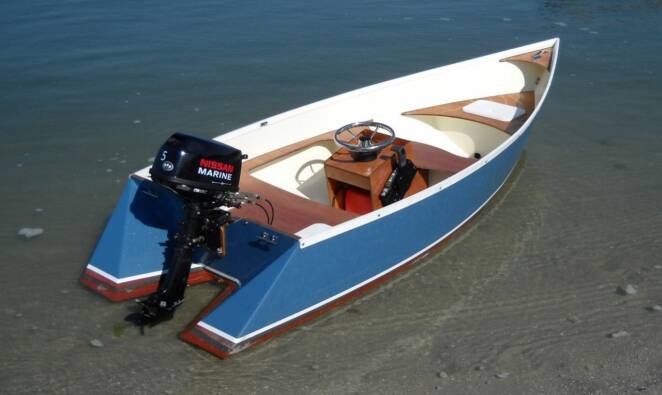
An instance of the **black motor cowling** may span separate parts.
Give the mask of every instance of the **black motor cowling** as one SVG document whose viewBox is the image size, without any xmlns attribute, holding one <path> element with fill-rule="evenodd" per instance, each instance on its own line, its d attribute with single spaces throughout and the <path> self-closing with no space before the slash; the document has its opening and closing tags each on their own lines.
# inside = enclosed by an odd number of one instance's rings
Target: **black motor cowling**
<svg viewBox="0 0 662 395">
<path fill-rule="evenodd" d="M 232 221 L 230 213 L 224 208 L 231 207 L 238 208 L 245 204 L 254 202 L 259 196 L 246 192 L 239 192 L 239 185 L 242 160 L 246 158 L 239 150 L 216 141 L 204 139 L 181 133 L 175 133 L 162 145 L 150 170 L 153 181 L 167 187 L 181 200 L 183 213 L 178 231 L 174 234 L 169 234 L 166 252 L 166 266 L 162 273 L 157 290 L 145 299 L 140 301 L 141 311 L 128 315 L 126 319 L 141 326 L 154 325 L 162 321 L 171 319 L 177 306 L 183 302 L 195 248 L 205 247 L 222 255 L 226 253 L 223 230 L 226 225 Z"/>
<path fill-rule="evenodd" d="M 184 195 L 194 195 L 199 199 L 206 195 L 212 198 L 219 193 L 226 192 L 235 192 L 239 191 L 239 185 L 243 155 L 240 150 L 213 140 L 208 140 L 181 133 L 175 133 L 162 145 L 150 171 L 153 180 L 169 187 Z"/>
</svg>

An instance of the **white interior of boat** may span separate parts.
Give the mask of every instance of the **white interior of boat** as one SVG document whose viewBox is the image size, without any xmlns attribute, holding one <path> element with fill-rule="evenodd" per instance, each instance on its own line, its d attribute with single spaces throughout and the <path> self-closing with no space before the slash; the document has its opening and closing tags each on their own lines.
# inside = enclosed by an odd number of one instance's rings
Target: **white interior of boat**
<svg viewBox="0 0 662 395">
<path fill-rule="evenodd" d="M 462 100 L 469 98 L 485 97 L 514 92 L 533 91 L 537 102 L 545 88 L 549 71 L 530 63 L 501 62 L 496 59 L 487 59 L 462 67 L 452 67 L 444 73 L 414 79 L 370 92 L 302 114 L 294 118 L 281 120 L 278 124 L 268 125 L 262 129 L 272 127 L 277 130 L 277 139 L 290 142 L 309 137 L 324 130 L 336 128 L 352 121 L 367 119 L 374 119 L 392 126 L 397 132 L 398 137 L 427 144 L 466 158 L 472 157 L 477 152 L 485 156 L 511 136 L 497 128 L 474 121 L 444 116 L 417 115 L 413 116 L 402 115 L 403 110 Z M 317 143 L 258 167 L 249 173 L 255 177 L 294 194 L 329 205 L 324 172 L 324 162 L 340 147 L 331 140 Z M 482 105 L 478 110 L 491 111 L 485 103 L 493 103 L 496 116 L 516 118 L 525 114 L 525 109 L 480 99 Z M 257 147 L 274 142 L 269 139 L 261 139 L 257 142 L 251 133 L 225 142 L 235 146 L 244 146 L 244 138 L 251 138 L 251 151 L 258 154 L 275 148 Z M 442 181 L 444 177 L 439 171 L 430 171 L 430 186 Z M 503 114 L 508 110 L 498 106 L 511 107 L 511 114 Z"/>
<path fill-rule="evenodd" d="M 395 130 L 398 138 L 427 145 L 461 158 L 485 158 L 511 138 L 533 118 L 547 90 L 556 57 L 558 39 L 553 39 L 538 43 L 411 75 L 350 92 L 283 113 L 218 137 L 216 139 L 239 149 L 249 157 L 248 161 L 315 137 L 356 121 L 373 120 L 387 124 Z M 309 144 L 248 169 L 248 175 L 296 196 L 328 206 L 331 204 L 325 172 L 325 162 L 341 148 L 330 138 Z M 523 92 L 531 95 L 531 109 L 517 103 L 499 103 L 489 98 L 510 95 L 521 101 Z M 480 100 L 477 111 L 444 115 L 449 103 L 462 103 L 458 110 Z M 448 172 L 430 169 L 427 176 L 429 188 L 448 178 Z M 502 125 L 482 120 L 476 121 L 476 116 L 488 119 L 490 110 L 494 112 L 494 122 L 506 122 Z M 544 51 L 549 51 L 547 65 L 536 63 Z M 521 121 L 515 129 L 507 120 L 508 112 L 515 121 Z M 531 61 L 516 59 L 532 52 Z M 147 168 L 136 174 L 148 178 Z"/>
<path fill-rule="evenodd" d="M 326 187 L 326 178 L 324 172 L 324 161 L 340 148 L 333 140 L 325 140 L 294 152 L 252 170 L 250 174 L 255 177 L 296 195 L 322 203 L 330 204 Z"/>
</svg>

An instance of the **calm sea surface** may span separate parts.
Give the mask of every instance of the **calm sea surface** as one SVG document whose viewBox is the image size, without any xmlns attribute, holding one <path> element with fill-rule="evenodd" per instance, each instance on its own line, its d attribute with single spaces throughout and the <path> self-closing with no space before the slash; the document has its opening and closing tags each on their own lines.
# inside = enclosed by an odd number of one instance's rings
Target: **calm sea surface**
<svg viewBox="0 0 662 395">
<path fill-rule="evenodd" d="M 156 392 L 283 390 L 333 392 L 401 390 L 415 384 L 422 392 L 434 390 L 434 373 L 447 347 L 438 335 L 448 327 L 437 318 L 451 314 L 470 289 L 480 299 L 480 289 L 472 288 L 502 273 L 503 264 L 545 268 L 570 262 L 588 268 L 575 274 L 590 279 L 624 262 L 635 266 L 660 262 L 662 251 L 662 78 L 662 1 L 352 1 L 316 2 L 292 0 L 281 2 L 179 1 L 47 1 L 0 2 L 0 318 L 0 392 Z M 189 131 L 209 138 L 274 114 L 362 86 L 442 65 L 557 36 L 561 38 L 560 62 L 554 86 L 534 126 L 523 167 L 507 194 L 477 225 L 478 229 L 392 286 L 327 319 L 224 363 L 177 340 L 175 334 L 216 292 L 210 284 L 195 288 L 178 318 L 143 335 L 121 323 L 131 304 L 111 304 L 82 288 L 76 281 L 131 171 L 144 167 L 171 131 Z M 413 332 L 429 340 L 407 367 L 382 351 L 393 346 L 402 354 L 418 346 L 397 343 Z M 16 235 L 23 226 L 44 228 L 42 236 L 27 240 Z M 429 299 L 430 285 L 432 279 L 448 286 Z M 102 340 L 104 348 L 90 347 L 90 339 Z M 559 274 L 544 281 L 570 281 Z"/>
</svg>

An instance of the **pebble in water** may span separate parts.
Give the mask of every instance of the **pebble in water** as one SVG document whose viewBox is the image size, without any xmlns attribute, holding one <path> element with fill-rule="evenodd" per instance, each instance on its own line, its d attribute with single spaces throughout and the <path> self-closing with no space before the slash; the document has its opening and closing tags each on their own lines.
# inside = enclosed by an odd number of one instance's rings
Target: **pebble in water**
<svg viewBox="0 0 662 395">
<path fill-rule="evenodd" d="M 441 371 L 437 373 L 437 377 L 442 378 L 447 378 L 448 376 L 447 372 Z"/>
<path fill-rule="evenodd" d="M 42 208 L 35 208 L 34 211 L 40 213 L 44 211 L 44 209 Z"/>
<path fill-rule="evenodd" d="M 623 330 L 619 330 L 619 331 L 611 333 L 609 335 L 610 338 L 618 338 L 622 337 L 629 336 L 629 334 L 628 332 Z"/>
<path fill-rule="evenodd" d="M 23 236 L 27 239 L 33 238 L 38 236 L 44 233 L 44 230 L 41 228 L 20 228 L 17 233 L 19 236 Z"/>
<path fill-rule="evenodd" d="M 503 372 L 495 374 L 495 378 L 496 377 L 500 379 L 505 379 L 509 377 L 510 375 L 510 373 L 506 372 Z"/>
<path fill-rule="evenodd" d="M 618 287 L 618 293 L 622 294 L 623 295 L 635 295 L 638 291 L 636 287 L 631 284 L 627 284 L 627 285 Z"/>
<path fill-rule="evenodd" d="M 133 124 L 140 124 L 141 122 L 141 120 L 139 119 L 137 119 L 133 121 Z"/>
<path fill-rule="evenodd" d="M 98 339 L 91 339 L 89 343 L 92 347 L 99 348 L 103 347 L 105 345 Z"/>
</svg>

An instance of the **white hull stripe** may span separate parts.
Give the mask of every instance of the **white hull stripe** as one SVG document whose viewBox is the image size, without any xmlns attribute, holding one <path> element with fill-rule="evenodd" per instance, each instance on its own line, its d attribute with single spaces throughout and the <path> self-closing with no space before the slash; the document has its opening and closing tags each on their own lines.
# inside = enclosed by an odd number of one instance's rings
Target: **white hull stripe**
<svg viewBox="0 0 662 395">
<path fill-rule="evenodd" d="M 225 278 L 234 282 L 239 286 L 243 285 L 242 284 L 240 280 L 223 272 L 220 271 L 209 266 L 204 266 L 205 269 L 217 275 Z"/>
<path fill-rule="evenodd" d="M 118 278 L 96 267 L 89 263 L 86 268 L 105 278 L 117 284 L 120 284 L 152 277 L 159 276 L 162 274 L 162 270 L 131 276 L 120 278 Z M 195 263 L 190 266 L 194 269 L 205 266 L 199 263 Z"/>
</svg>

